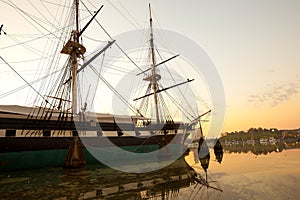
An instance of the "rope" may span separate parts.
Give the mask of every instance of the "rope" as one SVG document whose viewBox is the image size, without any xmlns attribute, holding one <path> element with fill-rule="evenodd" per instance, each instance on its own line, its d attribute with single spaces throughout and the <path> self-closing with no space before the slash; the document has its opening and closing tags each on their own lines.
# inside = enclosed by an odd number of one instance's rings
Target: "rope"
<svg viewBox="0 0 300 200">
<path fill-rule="evenodd" d="M 186 112 L 189 116 L 190 114 L 190 117 L 194 118 L 194 116 L 184 109 L 183 108 L 174 98 L 173 96 L 172 98 L 172 94 L 171 96 L 166 90 L 165 92 L 177 108 L 181 110 L 183 114 L 188 120 L 193 121 L 185 114 L 183 113 Z M 163 88 L 162 85 L 161 88 Z"/>
<path fill-rule="evenodd" d="M 129 107 L 129 109 L 135 113 L 137 116 L 138 114 L 138 113 L 134 107 L 128 102 L 127 101 L 119 92 L 114 89 L 112 85 L 109 84 L 109 82 L 107 82 L 105 78 L 98 72 L 97 71 L 91 63 L 90 66 L 91 68 L 95 73 L 107 86 L 111 91 L 113 91 L 122 102 Z"/>
<path fill-rule="evenodd" d="M 42 96 L 33 86 L 20 75 L 14 68 L 10 65 L 0 56 L 0 57 L 7 65 L 8 66 L 23 80 L 26 84 L 30 87 L 41 97 L 48 103 L 51 105 L 47 100 L 48 99 L 44 99 L 46 98 Z"/>
<path fill-rule="evenodd" d="M 0 98 L 2 98 L 17 92 L 29 86 L 27 85 L 29 84 L 24 84 L 26 85 L 23 85 L 19 87 L 7 92 L 0 95 Z M 62 70 L 61 68 L 60 70 L 58 70 L 54 72 L 52 72 L 52 73 L 42 77 L 41 78 L 31 82 L 28 83 L 31 85 L 32 85 L 52 75 Z"/>
<path fill-rule="evenodd" d="M 191 106 L 187 100 L 185 96 L 179 87 L 177 88 L 180 93 L 180 94 L 183 98 L 185 102 L 188 106 L 190 110 L 193 110 Z M 171 77 L 174 82 L 175 84 L 176 82 L 173 76 L 170 71 L 166 65 L 167 64 L 163 64 L 165 65 L 165 68 Z M 157 48 L 156 50 L 160 58 L 163 59 L 159 51 L 158 50 Z"/>
<path fill-rule="evenodd" d="M 101 72 L 103 67 L 105 54 L 106 51 L 103 52 L 103 57 L 101 63 L 99 71 L 100 74 Z M 96 87 L 94 93 L 94 94 L 96 94 L 97 88 L 99 81 L 100 77 L 98 76 Z M 92 99 L 91 105 L 93 105 L 93 104 L 95 97 L 96 96 L 94 95 Z"/>
<path fill-rule="evenodd" d="M 123 54 L 134 64 L 136 68 L 137 68 L 141 71 L 143 70 L 134 62 L 122 48 L 118 45 L 117 40 L 115 43 L 116 45 Z M 112 36 L 107 32 L 97 19 L 95 19 L 96 22 L 105 33 L 111 40 L 113 40 Z M 84 3 L 82 1 L 82 3 L 84 6 L 92 16 L 94 15 L 88 10 L 88 9 Z"/>
</svg>

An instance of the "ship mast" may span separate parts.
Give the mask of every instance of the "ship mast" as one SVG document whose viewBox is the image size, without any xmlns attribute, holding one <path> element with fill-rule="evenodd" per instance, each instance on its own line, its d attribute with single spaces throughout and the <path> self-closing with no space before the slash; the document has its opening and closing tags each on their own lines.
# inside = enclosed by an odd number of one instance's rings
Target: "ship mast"
<svg viewBox="0 0 300 200">
<path fill-rule="evenodd" d="M 180 55 L 176 55 L 169 58 L 157 64 L 156 65 L 155 55 L 153 31 L 152 19 L 151 6 L 149 3 L 150 23 L 150 41 L 151 61 L 151 65 L 149 69 L 144 70 L 137 74 L 137 75 L 146 74 L 146 77 L 142 80 L 151 82 L 149 84 L 145 95 L 137 98 L 133 99 L 133 101 L 136 101 L 147 97 L 153 95 L 154 99 L 155 112 L 156 116 L 156 122 L 158 123 L 163 122 L 164 119 L 160 119 L 160 117 L 164 117 L 162 112 L 160 113 L 158 101 L 158 93 L 162 92 L 181 85 L 194 81 L 194 79 L 188 79 L 185 81 L 168 87 L 162 88 L 160 89 L 158 82 L 161 78 L 161 76 L 156 70 L 157 67 L 179 56 Z M 141 107 L 146 106 L 146 109 L 148 109 L 148 103 L 144 105 L 144 101 L 140 104 L 140 109 L 137 111 L 139 111 L 143 108 Z M 170 117 L 170 113 L 167 112 L 168 116 L 164 116 L 167 118 L 172 120 L 169 121 L 173 121 L 171 115 Z M 167 109 L 166 105 L 162 105 L 165 104 L 162 98 L 161 99 L 162 104 L 160 105 Z M 151 92 L 150 88 L 152 88 L 153 92 Z M 150 74 L 147 74 L 148 71 L 150 71 Z"/>
<path fill-rule="evenodd" d="M 160 75 L 156 73 L 156 65 L 154 49 L 153 33 L 152 20 L 151 9 L 151 5 L 149 4 L 150 22 L 150 41 L 151 55 L 152 59 L 151 70 L 152 74 L 151 75 L 151 81 L 154 97 L 154 101 L 155 107 L 156 119 L 158 123 L 160 121 L 159 116 L 158 103 L 157 94 L 157 90 L 158 86 L 157 81 L 160 80 L 161 76 Z"/>
<path fill-rule="evenodd" d="M 77 115 L 78 111 L 77 86 L 77 82 L 78 62 L 78 58 L 79 58 L 84 54 L 86 50 L 84 46 L 79 43 L 79 38 L 80 34 L 79 29 L 79 11 L 78 13 L 79 7 L 79 0 L 74 0 L 75 5 L 76 21 L 76 29 L 72 31 L 72 35 L 70 40 L 66 43 L 61 52 L 61 53 L 70 55 L 71 61 L 71 72 L 72 80 L 71 84 L 72 94 L 72 113 Z"/>
<path fill-rule="evenodd" d="M 77 102 L 78 101 L 77 96 L 77 72 L 78 66 L 76 48 L 73 48 L 71 56 L 72 63 L 71 67 L 72 81 L 72 112 L 73 114 L 77 114 L 78 110 L 77 111 L 78 107 Z M 79 0 L 75 0 L 76 18 L 76 30 L 73 30 L 72 33 L 73 38 L 72 38 L 75 43 L 79 43 L 78 32 L 79 34 L 79 15 L 78 10 L 79 4 Z"/>
</svg>

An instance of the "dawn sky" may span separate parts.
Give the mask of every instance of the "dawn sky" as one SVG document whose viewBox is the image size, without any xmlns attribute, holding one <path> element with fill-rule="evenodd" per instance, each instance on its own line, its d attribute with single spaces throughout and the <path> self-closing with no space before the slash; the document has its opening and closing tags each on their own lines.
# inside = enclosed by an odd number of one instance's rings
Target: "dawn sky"
<svg viewBox="0 0 300 200">
<path fill-rule="evenodd" d="M 204 49 L 215 65 L 223 82 L 226 98 L 226 114 L 223 131 L 247 130 L 251 127 L 257 127 L 287 129 L 300 128 L 300 55 L 300 0 L 238 0 L 216 1 L 212 0 L 206 1 L 195 0 L 191 1 L 167 0 L 163 1 L 159 0 L 148 1 L 142 0 L 107 0 L 99 1 L 89 0 L 86 5 L 98 7 L 103 4 L 104 8 L 97 18 L 112 36 L 120 33 L 138 28 L 144 28 L 148 26 L 148 3 L 151 3 L 154 19 L 158 21 L 154 26 L 175 31 L 187 36 Z M 0 0 L 0 25 L 4 24 L 3 30 L 9 34 L 20 34 L 21 29 L 24 33 L 35 33 L 36 29 L 27 22 L 13 9 L 7 5 L 11 2 L 18 4 L 22 1 L 13 1 Z M 4 57 L 11 63 L 24 60 L 34 59 L 38 56 L 24 55 L 17 56 L 12 48 L 3 48 L 17 43 L 1 33 L 0 38 L 0 56 Z M 8 80 L 6 74 L 11 78 L 19 79 L 0 61 L 0 95 L 7 91 L 7 84 Z M 56 1 L 52 0 L 44 1 L 36 1 L 36 8 L 44 9 L 41 5 L 49 6 L 49 10 L 54 10 Z M 41 16 L 30 3 L 24 0 L 24 6 L 17 5 L 28 12 L 32 11 L 37 16 Z M 7 104 L 11 102 L 22 105 L 22 99 L 9 100 L 10 96 L 0 98 L 0 104 Z M 31 38 L 16 38 L 23 42 Z M 88 32 L 88 36 L 92 37 L 93 32 Z"/>
</svg>

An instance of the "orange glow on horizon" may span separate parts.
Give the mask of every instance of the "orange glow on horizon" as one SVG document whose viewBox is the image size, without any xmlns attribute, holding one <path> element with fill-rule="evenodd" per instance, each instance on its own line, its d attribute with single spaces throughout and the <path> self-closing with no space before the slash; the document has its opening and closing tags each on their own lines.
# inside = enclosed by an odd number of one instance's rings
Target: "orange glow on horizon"
<svg viewBox="0 0 300 200">
<path fill-rule="evenodd" d="M 299 107 L 300 94 L 294 96 L 288 101 L 272 107 L 268 105 L 261 107 L 254 107 L 254 105 L 250 105 L 243 107 L 239 106 L 239 107 L 228 109 L 226 115 L 222 132 L 240 131 L 242 130 L 247 131 L 250 127 L 256 128 L 260 127 L 264 128 L 291 129 L 296 129 L 300 128 L 300 105 Z"/>
</svg>

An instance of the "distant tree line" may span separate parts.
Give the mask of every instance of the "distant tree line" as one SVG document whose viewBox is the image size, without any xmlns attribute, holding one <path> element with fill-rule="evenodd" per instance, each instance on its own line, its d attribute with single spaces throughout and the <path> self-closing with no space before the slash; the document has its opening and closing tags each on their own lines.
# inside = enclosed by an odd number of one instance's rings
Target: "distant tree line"
<svg viewBox="0 0 300 200">
<path fill-rule="evenodd" d="M 268 138 L 273 137 L 276 139 L 287 138 L 292 137 L 296 137 L 300 138 L 300 129 L 292 130 L 278 130 L 277 128 L 273 128 L 269 129 L 258 127 L 260 128 L 251 128 L 247 131 L 240 131 L 228 132 L 222 133 L 220 140 L 222 141 L 229 140 L 249 140 L 251 139 L 258 140 L 262 138 Z"/>
<path fill-rule="evenodd" d="M 253 144 L 255 145 L 241 145 L 223 146 L 223 147 L 226 153 L 246 153 L 250 152 L 256 155 L 267 155 L 268 153 L 275 152 L 282 152 L 283 150 L 289 148 L 287 147 L 286 147 L 284 143 L 278 143 L 275 145 L 261 145 L 258 143 Z M 297 147 L 293 147 L 295 148 L 299 148 L 299 144 Z"/>
</svg>

